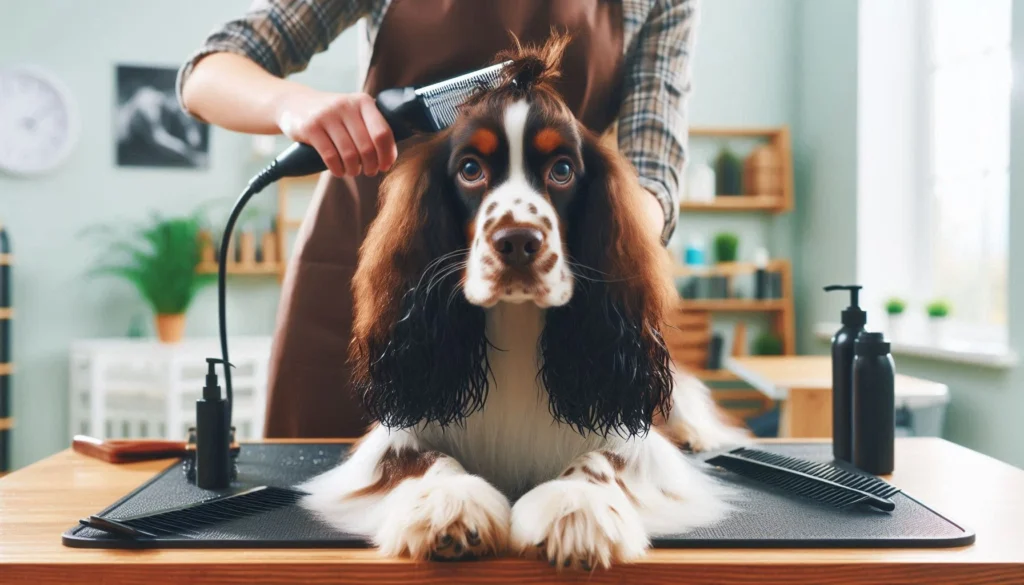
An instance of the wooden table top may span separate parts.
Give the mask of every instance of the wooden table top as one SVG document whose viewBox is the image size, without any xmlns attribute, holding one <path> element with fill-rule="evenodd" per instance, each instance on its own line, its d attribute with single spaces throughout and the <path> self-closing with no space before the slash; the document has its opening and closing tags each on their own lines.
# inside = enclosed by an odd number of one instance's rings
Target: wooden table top
<svg viewBox="0 0 1024 585">
<path fill-rule="evenodd" d="M 975 545 L 950 549 L 698 549 L 652 550 L 643 561 L 589 574 L 558 574 L 544 562 L 504 559 L 458 563 L 420 563 L 379 558 L 374 550 L 241 549 L 116 551 L 64 548 L 60 535 L 83 517 L 103 509 L 171 464 L 171 460 L 113 465 L 65 451 L 0 479 L 0 583 L 133 583 L 351 583 L 360 585 L 397 583 L 537 583 L 560 582 L 669 584 L 783 583 L 821 585 L 864 582 L 949 584 L 1003 584 L 1024 582 L 1024 471 L 940 439 L 910 438 L 897 440 L 896 471 L 890 481 L 977 534 Z"/>
<path fill-rule="evenodd" d="M 725 365 L 728 369 L 749 384 L 773 399 L 785 399 L 789 390 L 830 390 L 832 386 L 832 368 L 830 356 L 805 355 L 803 356 L 749 356 L 728 358 Z M 895 390 L 898 400 L 945 399 L 948 395 L 948 387 L 944 384 L 897 373 L 895 379 Z"/>
</svg>

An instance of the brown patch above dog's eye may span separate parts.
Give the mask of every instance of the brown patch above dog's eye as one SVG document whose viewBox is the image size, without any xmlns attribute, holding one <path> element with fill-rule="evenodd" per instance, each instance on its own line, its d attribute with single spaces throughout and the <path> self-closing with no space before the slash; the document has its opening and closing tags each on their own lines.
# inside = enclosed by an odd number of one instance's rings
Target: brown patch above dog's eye
<svg viewBox="0 0 1024 585">
<path fill-rule="evenodd" d="M 482 128 L 475 131 L 469 139 L 469 143 L 483 155 L 491 155 L 497 150 L 498 142 L 498 136 L 492 131 L 486 128 Z"/>
<path fill-rule="evenodd" d="M 552 128 L 544 128 L 537 133 L 534 138 L 534 146 L 541 152 L 545 154 L 551 153 L 563 143 L 563 137 L 558 131 Z"/>
</svg>

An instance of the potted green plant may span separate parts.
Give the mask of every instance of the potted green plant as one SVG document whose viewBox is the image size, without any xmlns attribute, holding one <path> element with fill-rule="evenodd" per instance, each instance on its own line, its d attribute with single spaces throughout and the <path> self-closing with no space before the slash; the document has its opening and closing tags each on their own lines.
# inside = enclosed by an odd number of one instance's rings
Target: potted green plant
<svg viewBox="0 0 1024 585">
<path fill-rule="evenodd" d="M 948 301 L 941 299 L 936 299 L 926 305 L 926 311 L 928 319 L 931 336 L 933 340 L 940 340 L 944 337 L 946 320 L 951 311 L 951 306 Z"/>
<path fill-rule="evenodd" d="M 737 196 L 742 194 L 742 186 L 743 164 L 739 156 L 734 153 L 728 146 L 723 146 L 718 155 L 715 161 L 716 195 L 719 196 Z"/>
<path fill-rule="evenodd" d="M 720 233 L 715 236 L 714 240 L 715 258 L 717 263 L 736 262 L 738 255 L 739 240 L 738 236 L 732 233 Z"/>
<path fill-rule="evenodd" d="M 775 356 L 784 354 L 784 347 L 783 340 L 776 334 L 769 332 L 762 332 L 754 339 L 751 349 L 751 354 L 759 356 Z"/>
<path fill-rule="evenodd" d="M 92 270 L 90 274 L 120 277 L 132 284 L 153 311 L 159 340 L 166 343 L 176 343 L 183 337 L 186 313 L 197 292 L 216 280 L 216 275 L 197 273 L 201 250 L 199 234 L 202 224 L 199 214 L 166 218 L 154 212 L 149 222 L 130 231 L 127 235 L 117 226 L 99 226 L 89 231 L 101 238 L 107 246 L 103 261 Z"/>
<path fill-rule="evenodd" d="M 904 299 L 897 297 L 890 297 L 885 304 L 885 310 L 888 320 L 888 328 L 890 336 L 895 337 L 902 328 L 903 315 L 905 311 L 907 303 Z"/>
</svg>

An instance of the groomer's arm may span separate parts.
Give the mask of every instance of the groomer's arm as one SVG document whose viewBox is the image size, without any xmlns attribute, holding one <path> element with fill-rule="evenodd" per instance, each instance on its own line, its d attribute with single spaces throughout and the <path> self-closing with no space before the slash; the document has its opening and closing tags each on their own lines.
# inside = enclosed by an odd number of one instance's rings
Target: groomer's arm
<svg viewBox="0 0 1024 585">
<path fill-rule="evenodd" d="M 688 136 L 687 103 L 690 91 L 691 59 L 698 16 L 698 0 L 656 0 L 650 13 L 638 32 L 627 54 L 624 85 L 626 89 L 618 120 L 618 134 L 619 150 L 635 165 L 641 184 L 653 195 L 648 202 L 646 211 L 651 220 L 652 229 L 659 230 L 665 243 L 671 236 L 677 223 L 680 182 L 685 162 Z"/>
<path fill-rule="evenodd" d="M 323 51 L 333 39 L 376 5 L 372 0 L 257 0 L 243 17 L 226 23 L 213 32 L 178 73 L 178 93 L 182 106 L 196 118 L 239 132 L 266 134 L 283 133 L 292 139 L 310 144 L 317 150 L 333 174 L 341 176 L 363 173 L 371 175 L 391 167 L 398 153 L 392 133 L 370 97 L 363 93 L 343 94 L 319 91 L 285 79 L 287 75 L 303 70 L 315 54 Z"/>
</svg>

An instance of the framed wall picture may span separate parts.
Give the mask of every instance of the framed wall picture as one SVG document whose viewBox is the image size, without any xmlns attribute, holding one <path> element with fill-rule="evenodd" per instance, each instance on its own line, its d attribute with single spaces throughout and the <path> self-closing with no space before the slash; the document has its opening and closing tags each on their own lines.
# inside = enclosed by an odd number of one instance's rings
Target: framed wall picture
<svg viewBox="0 0 1024 585">
<path fill-rule="evenodd" d="M 118 65 L 116 69 L 116 107 L 114 116 L 117 165 L 127 167 L 170 167 L 200 169 L 207 167 L 209 156 L 209 126 L 193 118 L 182 110 L 177 100 L 175 89 L 177 69 L 168 67 Z"/>
</svg>

